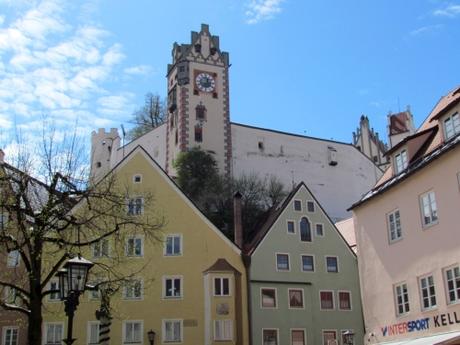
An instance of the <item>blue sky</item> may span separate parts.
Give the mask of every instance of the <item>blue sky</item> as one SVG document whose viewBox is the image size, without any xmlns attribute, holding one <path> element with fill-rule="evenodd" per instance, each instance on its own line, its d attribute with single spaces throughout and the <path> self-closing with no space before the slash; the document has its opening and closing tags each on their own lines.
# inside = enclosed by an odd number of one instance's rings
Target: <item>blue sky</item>
<svg viewBox="0 0 460 345">
<path fill-rule="evenodd" d="M 165 74 L 173 42 L 189 43 L 191 30 L 199 31 L 201 23 L 209 23 L 211 33 L 220 36 L 221 49 L 230 52 L 230 92 L 232 121 L 268 128 L 349 142 L 362 114 L 368 115 L 372 125 L 383 137 L 386 132 L 386 117 L 389 111 L 403 110 L 410 104 L 417 127 L 427 115 L 441 96 L 459 84 L 460 38 L 460 1 L 416 0 L 352 0 L 348 1 L 278 0 L 131 0 L 88 0 L 84 1 L 44 0 L 0 0 L 0 141 L 6 147 L 16 129 L 35 136 L 44 116 L 53 121 L 60 132 L 73 128 L 78 121 L 80 133 L 89 137 L 90 131 L 99 127 L 119 127 L 122 122 L 126 126 L 134 110 L 142 105 L 144 94 L 149 91 L 165 96 L 166 90 Z"/>
</svg>

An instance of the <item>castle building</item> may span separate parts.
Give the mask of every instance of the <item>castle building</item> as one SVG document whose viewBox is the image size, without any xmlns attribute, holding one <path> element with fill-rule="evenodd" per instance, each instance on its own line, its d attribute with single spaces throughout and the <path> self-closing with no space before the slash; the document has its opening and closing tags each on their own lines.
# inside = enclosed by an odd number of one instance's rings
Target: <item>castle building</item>
<svg viewBox="0 0 460 345">
<path fill-rule="evenodd" d="M 379 133 L 375 132 L 373 128 L 370 127 L 368 116 L 362 115 L 360 119 L 360 123 L 358 128 L 357 128 L 356 132 L 353 132 L 353 143 L 357 149 L 361 151 L 368 157 L 373 160 L 375 164 L 384 169 L 388 166 L 388 162 L 385 156 L 384 157 L 387 147 L 383 141 L 379 137 Z"/>
<path fill-rule="evenodd" d="M 390 165 L 381 180 L 352 207 L 359 258 L 358 262 L 366 330 L 365 343 L 394 345 L 401 344 L 460 344 L 460 238 L 458 230 L 460 195 L 460 87 L 456 87 L 439 101 L 417 132 L 396 143 L 386 154 L 390 159 Z M 408 118 L 406 113 L 389 120 L 394 128 L 395 119 Z"/>
<path fill-rule="evenodd" d="M 103 129 L 93 132 L 92 138 L 91 169 L 92 178 L 97 180 L 122 160 L 125 155 L 138 145 L 142 146 L 170 176 L 175 177 L 174 162 L 178 154 L 197 146 L 213 154 L 217 162 L 221 173 L 237 177 L 243 174 L 257 174 L 262 178 L 271 175 L 277 176 L 288 190 L 302 181 L 306 183 L 334 221 L 351 216 L 346 210 L 349 205 L 372 187 L 382 174 L 382 170 L 367 156 L 358 150 L 353 144 L 283 132 L 230 122 L 229 103 L 229 54 L 221 50 L 219 37 L 211 34 L 208 25 L 202 24 L 200 32 L 192 32 L 190 44 L 173 44 L 172 61 L 167 70 L 168 114 L 166 123 L 154 129 L 143 136 L 121 147 L 120 138 L 116 129 L 111 129 L 108 133 Z"/>
<path fill-rule="evenodd" d="M 387 115 L 388 121 L 388 136 L 390 148 L 394 147 L 408 136 L 414 134 L 416 130 L 415 127 L 412 114 L 409 107 L 406 111 L 393 114 L 391 113 Z"/>
</svg>

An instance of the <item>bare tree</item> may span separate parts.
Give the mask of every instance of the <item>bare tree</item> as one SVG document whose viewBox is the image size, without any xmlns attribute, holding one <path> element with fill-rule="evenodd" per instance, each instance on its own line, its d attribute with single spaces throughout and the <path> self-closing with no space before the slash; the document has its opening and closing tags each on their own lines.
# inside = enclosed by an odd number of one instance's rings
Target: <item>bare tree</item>
<svg viewBox="0 0 460 345">
<path fill-rule="evenodd" d="M 133 113 L 133 118 L 130 122 L 134 124 L 134 127 L 129 131 L 128 135 L 129 139 L 133 140 L 139 137 L 164 123 L 166 119 L 166 108 L 165 103 L 158 94 L 154 94 L 150 92 L 145 95 L 145 102 L 143 106 L 139 109 Z"/>
<path fill-rule="evenodd" d="M 104 283 L 112 282 L 111 285 L 128 281 L 138 272 L 126 273 L 118 269 L 124 258 L 125 239 L 132 234 L 143 234 L 147 241 L 158 241 L 157 231 L 164 225 L 164 218 L 149 208 L 140 215 L 137 208 L 143 206 L 129 201 L 130 190 L 125 183 L 110 172 L 104 179 L 95 183 L 88 183 L 86 150 L 77 143 L 82 142 L 75 134 L 56 140 L 59 136 L 52 130 L 44 130 L 41 145 L 36 145 L 36 150 L 31 149 L 23 143 L 17 146 L 17 153 L 12 157 L 11 165 L 0 159 L 0 253 L 11 259 L 16 257 L 24 274 L 0 273 L 0 288 L 9 290 L 15 298 L 4 298 L 0 300 L 0 307 L 9 311 L 15 311 L 26 316 L 28 323 L 28 344 L 42 344 L 41 326 L 43 318 L 42 311 L 44 297 L 57 291 L 49 290 L 49 284 L 67 259 L 81 253 L 87 253 L 107 239 L 112 241 L 114 249 L 109 261 L 102 258 L 97 263 L 96 272 L 104 274 Z M 152 203 L 153 195 L 144 195 L 142 203 Z"/>
</svg>

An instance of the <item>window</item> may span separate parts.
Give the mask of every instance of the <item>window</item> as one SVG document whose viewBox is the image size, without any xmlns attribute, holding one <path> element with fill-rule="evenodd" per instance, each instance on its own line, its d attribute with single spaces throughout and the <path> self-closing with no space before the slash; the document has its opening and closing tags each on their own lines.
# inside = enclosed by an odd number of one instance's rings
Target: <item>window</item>
<svg viewBox="0 0 460 345">
<path fill-rule="evenodd" d="M 408 313 L 410 310 L 409 305 L 409 301 L 407 285 L 406 283 L 401 283 L 403 284 L 396 285 L 395 288 L 395 292 L 397 311 L 397 315 L 402 315 Z"/>
<path fill-rule="evenodd" d="M 195 109 L 196 111 L 196 120 L 202 121 L 206 120 L 206 109 L 204 105 L 200 104 L 198 105 L 197 105 Z"/>
<path fill-rule="evenodd" d="M 307 211 L 310 212 L 315 212 L 315 205 L 313 201 L 307 201 Z"/>
<path fill-rule="evenodd" d="M 143 256 L 143 238 L 134 236 L 135 237 L 128 238 L 126 241 L 126 256 L 137 257 Z"/>
<path fill-rule="evenodd" d="M 294 234 L 295 232 L 295 225 L 294 221 L 287 221 L 287 232 L 291 234 Z"/>
<path fill-rule="evenodd" d="M 338 271 L 338 258 L 333 256 L 326 256 L 326 264 L 327 272 L 333 273 L 337 273 Z"/>
<path fill-rule="evenodd" d="M 63 334 L 63 324 L 61 323 L 46 323 L 45 326 L 45 344 L 48 345 L 60 345 L 62 344 Z"/>
<path fill-rule="evenodd" d="M 297 211 L 302 211 L 302 204 L 301 200 L 294 200 L 294 210 Z"/>
<path fill-rule="evenodd" d="M 3 293 L 5 302 L 11 304 L 16 304 L 17 291 L 15 288 L 6 286 L 4 289 Z"/>
<path fill-rule="evenodd" d="M 124 287 L 124 299 L 133 300 L 138 300 L 142 298 L 143 288 L 143 284 L 142 280 L 134 280 L 127 282 Z"/>
<path fill-rule="evenodd" d="M 109 255 L 109 240 L 106 238 L 104 238 L 93 244 L 93 257 L 95 258 L 108 257 Z"/>
<path fill-rule="evenodd" d="M 289 255 L 287 254 L 276 254 L 276 258 L 277 270 L 280 271 L 289 271 L 290 268 L 289 263 Z"/>
<path fill-rule="evenodd" d="M 323 341 L 323 345 L 328 345 L 337 344 L 336 339 L 337 341 L 337 332 L 334 330 L 323 330 L 322 335 Z"/>
<path fill-rule="evenodd" d="M 333 292 L 331 291 L 320 291 L 320 309 L 323 310 L 330 310 L 334 309 L 334 301 Z"/>
<path fill-rule="evenodd" d="M 307 272 L 313 272 L 314 270 L 314 259 L 313 255 L 303 255 L 301 256 L 302 260 L 302 271 Z"/>
<path fill-rule="evenodd" d="M 437 223 L 438 219 L 437 208 L 435 197 L 435 195 L 433 191 L 423 194 L 420 198 L 420 204 L 422 212 L 422 221 L 424 226 L 432 225 L 433 224 Z"/>
<path fill-rule="evenodd" d="M 458 266 L 446 270 L 445 273 L 447 293 L 447 299 L 449 304 L 453 303 L 457 303 L 460 302 L 460 270 L 459 266 Z"/>
<path fill-rule="evenodd" d="M 141 321 L 126 321 L 124 322 L 123 333 L 123 343 L 126 344 L 131 344 L 142 343 L 143 336 L 143 325 Z"/>
<path fill-rule="evenodd" d="M 305 345 L 305 330 L 291 330 L 291 345 Z"/>
<path fill-rule="evenodd" d="M 168 235 L 166 238 L 164 251 L 164 255 L 167 256 L 177 256 L 182 254 L 182 246 L 181 235 Z"/>
<path fill-rule="evenodd" d="M 218 277 L 220 278 L 214 278 L 214 296 L 230 296 L 230 279 L 228 278 Z"/>
<path fill-rule="evenodd" d="M 219 341 L 229 341 L 233 340 L 233 324 L 232 320 L 215 320 L 214 323 L 214 340 Z"/>
<path fill-rule="evenodd" d="M 301 241 L 306 242 L 310 242 L 312 241 L 312 237 L 310 224 L 307 218 L 303 217 L 300 222 L 300 235 Z"/>
<path fill-rule="evenodd" d="M 88 341 L 88 345 L 99 344 L 99 331 L 100 323 L 97 321 L 89 321 L 88 324 L 87 334 L 88 338 L 87 343 Z"/>
<path fill-rule="evenodd" d="M 141 174 L 137 174 L 133 176 L 133 182 L 136 183 L 141 183 L 142 181 L 142 176 Z"/>
<path fill-rule="evenodd" d="M 460 118 L 458 113 L 456 113 L 444 120 L 444 125 L 445 139 L 447 140 L 459 133 L 460 133 Z"/>
<path fill-rule="evenodd" d="M 49 284 L 49 290 L 55 292 L 51 292 L 48 297 L 49 301 L 60 301 L 59 283 L 58 280 L 51 280 Z"/>
<path fill-rule="evenodd" d="M 18 250 L 15 250 L 8 252 L 7 263 L 7 267 L 15 267 L 19 266 L 20 254 Z"/>
<path fill-rule="evenodd" d="M 395 164 L 396 174 L 398 174 L 404 170 L 407 166 L 408 163 L 407 158 L 407 152 L 406 150 L 402 150 L 401 152 L 395 155 Z"/>
<path fill-rule="evenodd" d="M 316 229 L 316 236 L 322 237 L 323 235 L 324 237 L 324 233 L 323 224 L 319 223 L 315 225 Z"/>
<path fill-rule="evenodd" d="M 303 289 L 288 289 L 289 301 L 289 308 L 304 308 Z"/>
<path fill-rule="evenodd" d="M 350 329 L 346 330 L 341 330 L 341 336 L 342 344 L 346 344 L 345 342 L 346 338 L 345 340 L 345 334 L 348 332 L 354 333 L 354 331 Z M 354 336 L 353 339 L 353 343 L 351 344 L 354 344 Z"/>
<path fill-rule="evenodd" d="M 99 274 L 95 274 L 95 275 L 91 281 L 90 285 L 91 285 L 95 286 L 103 281 L 103 277 L 102 273 L 97 273 Z M 100 292 L 98 287 L 97 289 L 89 290 L 89 298 L 92 299 L 99 299 L 100 297 Z"/>
<path fill-rule="evenodd" d="M 3 340 L 2 345 L 18 345 L 18 328 L 16 327 L 4 327 L 3 330 Z"/>
<path fill-rule="evenodd" d="M 399 210 L 395 210 L 387 215 L 388 229 L 390 243 L 402 238 L 402 231 L 401 227 L 400 214 Z"/>
<path fill-rule="evenodd" d="M 420 292 L 422 303 L 422 309 L 427 310 L 425 309 L 430 309 L 436 307 L 437 303 L 436 302 L 435 288 L 434 283 L 434 279 L 432 275 L 429 276 L 421 277 L 419 282 L 420 286 Z"/>
<path fill-rule="evenodd" d="M 182 277 L 165 277 L 164 280 L 164 290 L 163 294 L 164 298 L 178 298 L 182 297 Z"/>
<path fill-rule="evenodd" d="M 274 329 L 263 329 L 263 345 L 278 345 L 278 330 Z"/>
<path fill-rule="evenodd" d="M 203 140 L 203 129 L 202 127 L 197 125 L 196 127 L 195 125 L 195 133 L 194 131 L 195 137 L 195 141 L 198 142 L 202 142 Z"/>
<path fill-rule="evenodd" d="M 277 307 L 276 300 L 276 289 L 274 288 L 261 288 L 261 307 L 264 308 L 275 308 Z"/>
<path fill-rule="evenodd" d="M 144 205 L 144 201 L 142 197 L 135 197 L 137 198 L 132 198 L 128 199 L 128 205 L 127 209 L 128 215 L 141 215 L 143 212 Z"/>
<path fill-rule="evenodd" d="M 181 342 L 182 340 L 182 321 L 180 320 L 163 320 L 163 342 Z"/>
<path fill-rule="evenodd" d="M 340 291 L 338 292 L 339 302 L 339 309 L 342 310 L 351 310 L 351 293 L 348 291 Z"/>
</svg>

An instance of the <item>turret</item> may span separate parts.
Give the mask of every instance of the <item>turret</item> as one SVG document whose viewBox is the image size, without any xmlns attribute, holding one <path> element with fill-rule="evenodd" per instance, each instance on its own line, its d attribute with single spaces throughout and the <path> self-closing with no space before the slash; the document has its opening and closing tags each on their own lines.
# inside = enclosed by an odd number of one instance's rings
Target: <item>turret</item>
<svg viewBox="0 0 460 345">
<path fill-rule="evenodd" d="M 106 174 L 111 169 L 112 165 L 111 163 L 114 156 L 114 152 L 120 148 L 120 139 L 117 128 L 112 128 L 107 133 L 104 128 L 99 128 L 97 132 L 93 130 L 91 138 L 91 155 L 90 178 L 91 182 L 96 182 Z"/>
</svg>

